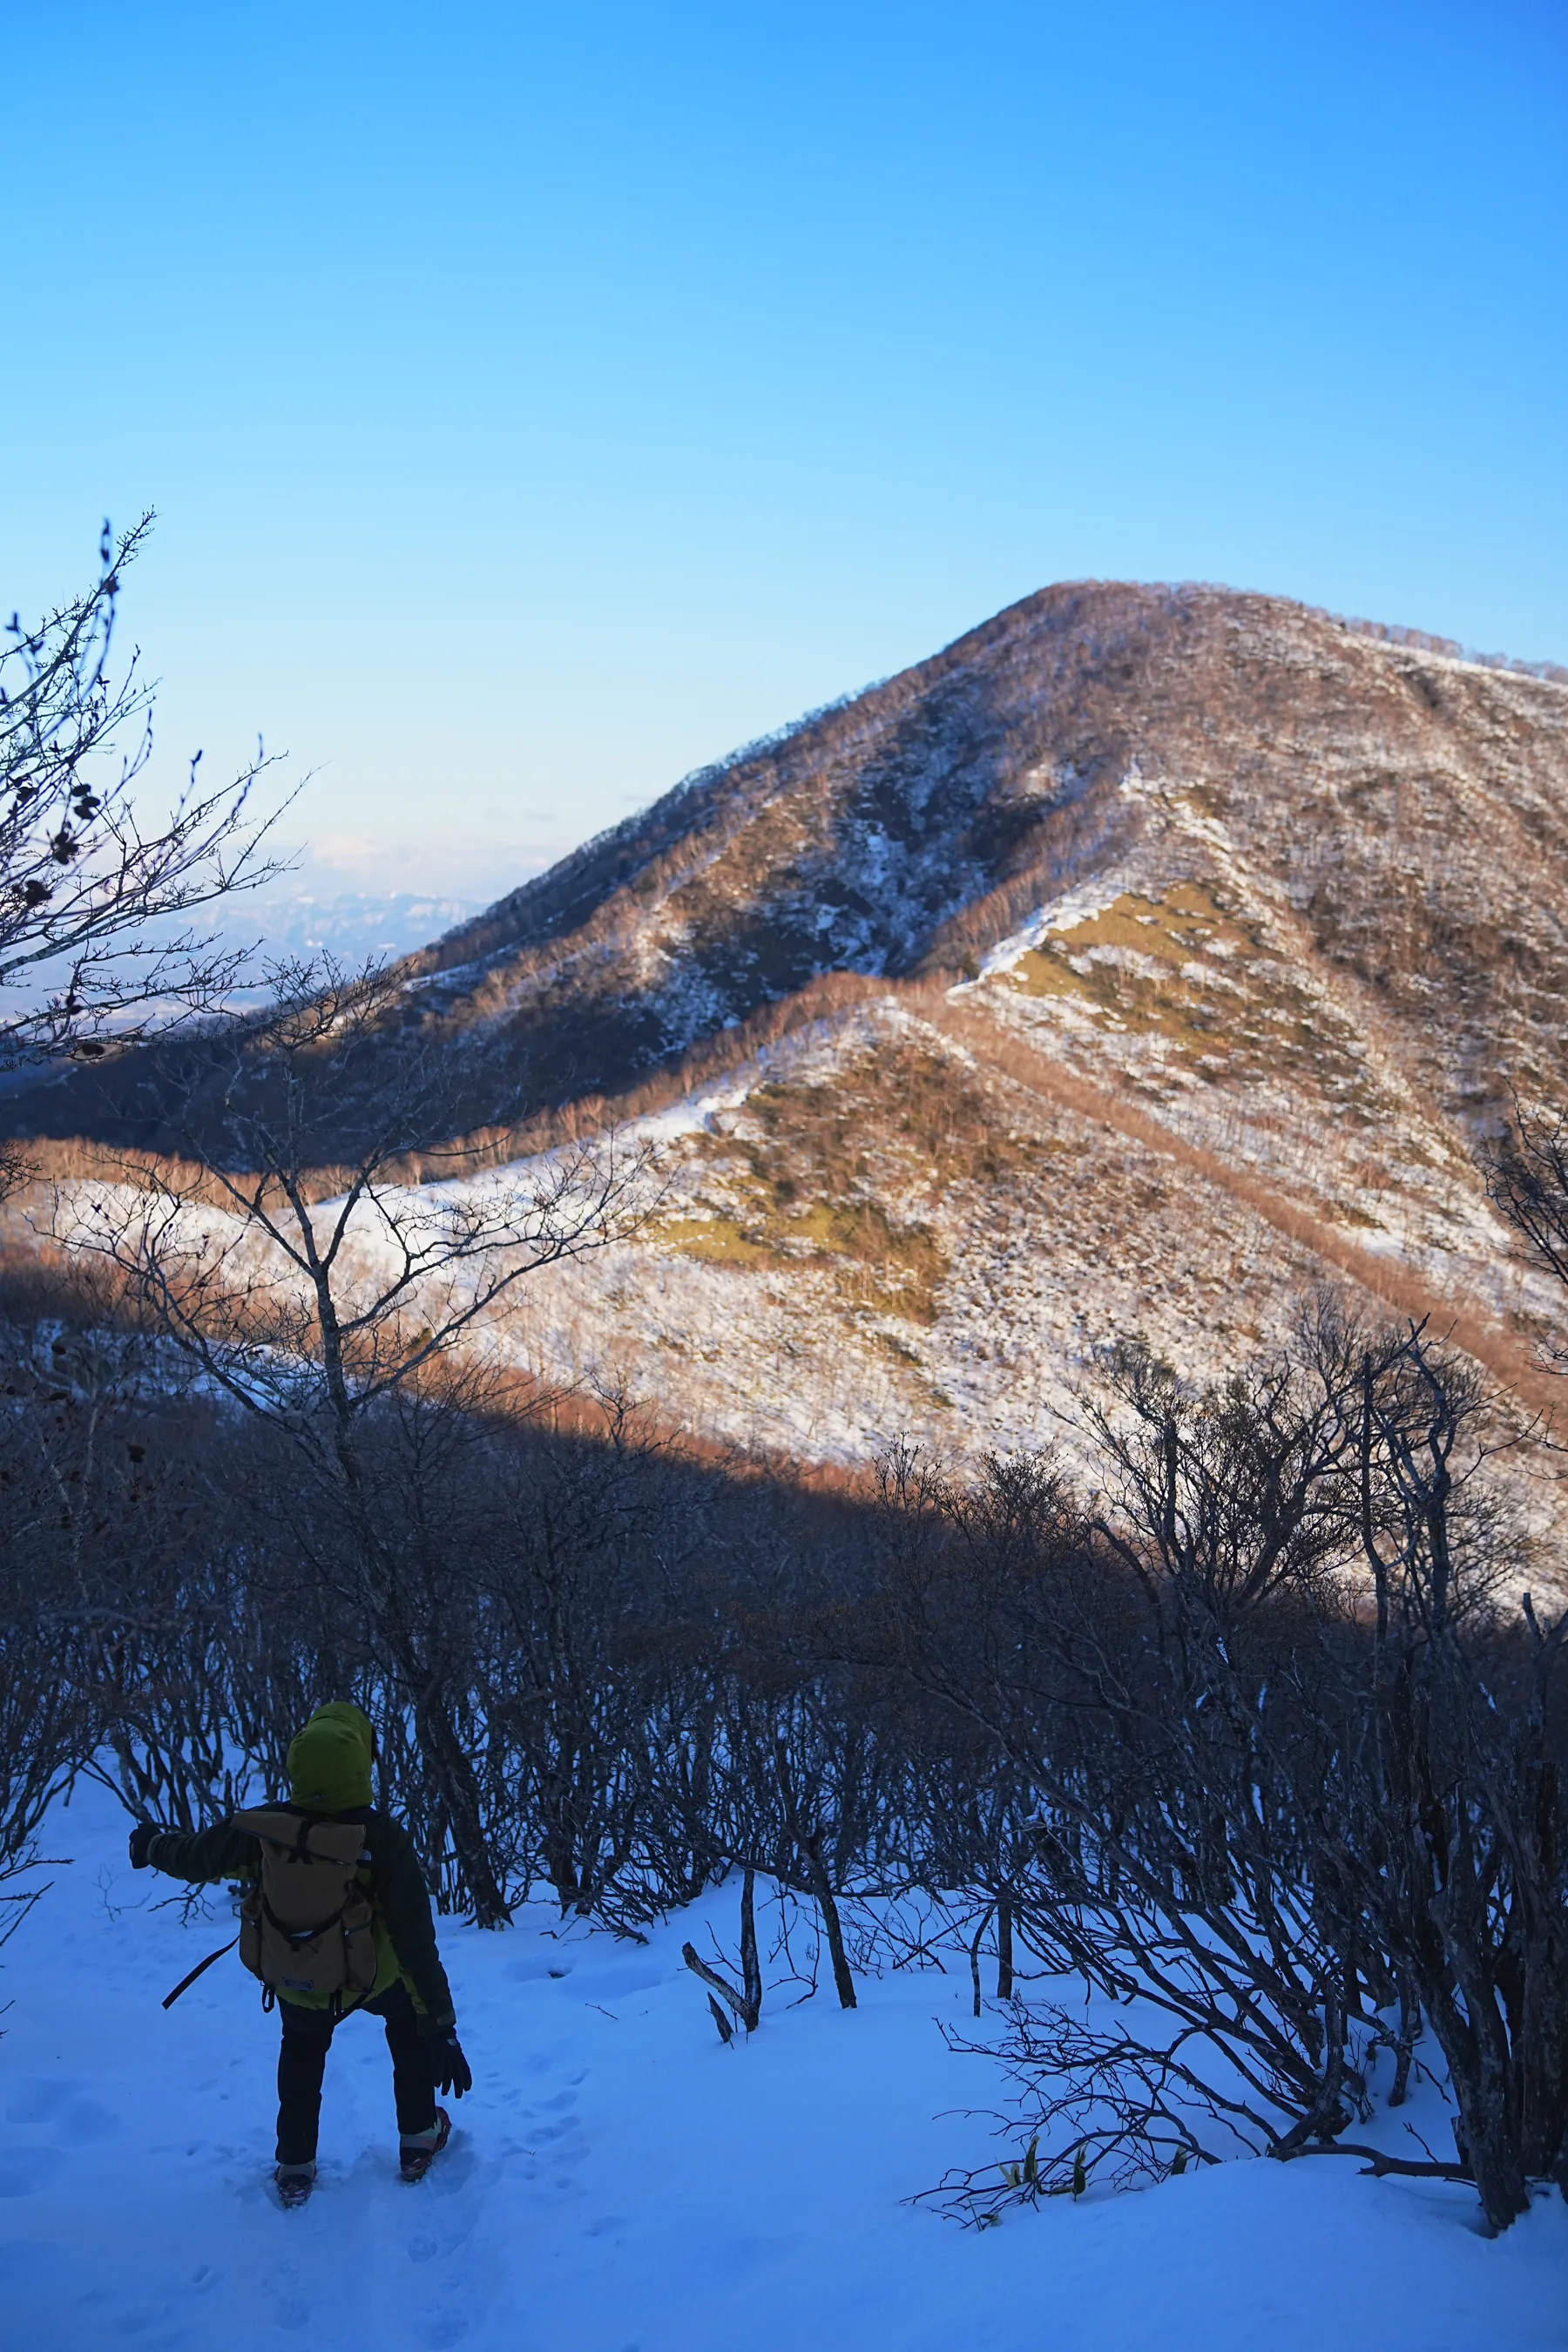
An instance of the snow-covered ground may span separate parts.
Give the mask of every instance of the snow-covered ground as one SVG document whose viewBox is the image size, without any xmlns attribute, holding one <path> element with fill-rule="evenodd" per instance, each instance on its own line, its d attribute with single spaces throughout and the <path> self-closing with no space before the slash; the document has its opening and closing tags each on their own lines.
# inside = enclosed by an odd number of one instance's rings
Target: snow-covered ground
<svg viewBox="0 0 1568 2352">
<path fill-rule="evenodd" d="M 679 1948 L 706 1916 L 731 1935 L 734 1895 L 726 1889 L 639 1948 L 600 1934 L 558 1936 L 542 1907 L 501 1936 L 448 1927 L 443 1938 L 477 2088 L 455 2111 L 455 2140 L 424 2185 L 397 2180 L 388 2058 L 374 2021 L 350 2021 L 329 2063 L 319 2193 L 301 2212 L 282 2213 L 268 2187 L 276 2029 L 232 1956 L 163 2014 L 160 1996 L 229 1930 L 222 1916 L 182 1922 L 171 1882 L 125 1866 L 124 1818 L 102 1791 L 85 1789 L 50 1827 L 53 1888 L 4 1952 L 0 2065 L 0 2342 L 18 2347 L 163 2347 L 243 2352 L 298 2344 L 541 2352 L 1512 2352 L 1568 2344 L 1568 2211 L 1553 2193 L 1498 2242 L 1483 2239 L 1466 2188 L 1363 2178 L 1352 2159 L 1237 2163 L 1136 2194 L 1060 2200 L 976 2234 L 905 2201 L 952 2165 L 988 2155 L 987 2123 L 957 2111 L 996 2097 L 987 2063 L 948 2053 L 933 2020 L 968 2022 L 968 1972 L 866 1979 L 858 2012 L 776 1992 L 751 2046 L 722 2048 Z M 1423 2126 L 1444 2131 L 1434 2092 Z"/>
</svg>

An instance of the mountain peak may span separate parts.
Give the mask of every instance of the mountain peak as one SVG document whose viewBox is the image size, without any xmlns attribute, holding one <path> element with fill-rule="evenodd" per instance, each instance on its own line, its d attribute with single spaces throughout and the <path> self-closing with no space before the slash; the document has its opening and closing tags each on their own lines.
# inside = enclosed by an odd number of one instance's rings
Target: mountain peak
<svg viewBox="0 0 1568 2352">
<path fill-rule="evenodd" d="M 481 1035 L 540 1102 L 616 1089 L 828 973 L 965 979 L 1076 888 L 1208 879 L 1293 931 L 1297 946 L 1421 1025 L 1434 954 L 1447 961 L 1464 1034 L 1420 1048 L 1444 1092 L 1476 1092 L 1475 1024 L 1500 989 L 1525 990 L 1531 1068 L 1561 1074 L 1559 1026 L 1527 975 L 1559 971 L 1556 919 L 1533 884 L 1563 852 L 1568 772 L 1568 693 L 1557 680 L 1468 661 L 1444 642 L 1342 621 L 1279 598 L 1202 586 L 1154 587 L 1089 582 L 1056 584 L 1009 607 L 927 660 L 695 776 L 409 961 L 427 1018 Z"/>
</svg>

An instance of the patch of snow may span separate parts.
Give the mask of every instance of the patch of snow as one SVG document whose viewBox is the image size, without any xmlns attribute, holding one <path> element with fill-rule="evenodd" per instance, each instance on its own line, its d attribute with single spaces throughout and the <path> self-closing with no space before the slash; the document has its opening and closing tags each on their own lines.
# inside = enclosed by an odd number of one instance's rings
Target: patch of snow
<svg viewBox="0 0 1568 2352">
<path fill-rule="evenodd" d="M 542 1905 L 498 1935 L 440 1923 L 476 2089 L 453 2108 L 453 2143 L 417 2189 L 399 2181 L 387 2053 L 374 2020 L 347 2020 L 328 2062 L 319 2189 L 302 2211 L 281 2212 L 270 2187 L 277 2027 L 231 1955 L 163 2014 L 161 1995 L 232 1930 L 226 1901 L 183 1927 L 170 1882 L 125 1866 L 125 1818 L 102 1790 L 86 1789 L 49 1825 L 53 1888 L 6 1949 L 0 2228 L 7 2339 L 74 2352 L 131 2341 L 185 2352 L 271 2352 L 289 2343 L 363 2341 L 402 2352 L 1540 2352 L 1563 2344 L 1568 2213 L 1554 2192 L 1495 2242 L 1479 2235 L 1474 2195 L 1462 2185 L 1363 2178 L 1353 2159 L 1234 2162 L 1134 2194 L 1056 2200 L 976 2234 L 907 2202 L 945 2170 L 1008 2153 L 972 2109 L 1001 2095 L 993 2063 L 947 2053 L 936 2020 L 970 2030 L 968 1969 L 863 1979 L 854 2013 L 774 1984 L 752 2043 L 721 2048 L 679 1945 L 733 1937 L 735 1891 L 722 1888 L 635 1948 L 560 1924 Z M 1435 2093 L 1421 2091 L 1415 2119 L 1435 2144 L 1445 2127 Z"/>
<path fill-rule="evenodd" d="M 988 950 L 981 961 L 976 981 L 958 982 L 950 992 L 955 999 L 996 974 L 1011 969 L 1026 953 L 1038 948 L 1049 934 L 1068 932 L 1108 910 L 1128 887 L 1125 877 L 1119 871 L 1071 888 L 1036 911 L 1020 929 Z"/>
</svg>

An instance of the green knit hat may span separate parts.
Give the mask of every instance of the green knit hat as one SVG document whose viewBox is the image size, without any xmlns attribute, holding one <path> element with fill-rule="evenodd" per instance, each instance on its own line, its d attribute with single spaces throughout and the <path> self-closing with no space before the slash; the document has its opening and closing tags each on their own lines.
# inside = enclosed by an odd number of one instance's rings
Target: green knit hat
<svg viewBox="0 0 1568 2352">
<path fill-rule="evenodd" d="M 374 1735 L 368 1717 L 353 1703 L 339 1701 L 321 1706 L 290 1744 L 287 1759 L 292 1802 L 312 1811 L 333 1813 L 368 1806 L 371 1802 Z"/>
</svg>

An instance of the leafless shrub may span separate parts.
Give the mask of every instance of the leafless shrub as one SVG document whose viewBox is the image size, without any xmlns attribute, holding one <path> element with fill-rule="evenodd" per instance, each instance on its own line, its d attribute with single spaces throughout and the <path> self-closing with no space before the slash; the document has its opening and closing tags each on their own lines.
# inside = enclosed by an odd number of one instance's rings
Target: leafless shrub
<svg viewBox="0 0 1568 2352">
<path fill-rule="evenodd" d="M 1491 1412 L 1475 1373 L 1415 1326 L 1373 1331 L 1320 1301 L 1290 1346 L 1217 1390 L 1191 1391 L 1141 1349 L 1107 1360 L 1110 1402 L 1089 1412 L 1100 1482 L 1087 1502 L 1048 1459 L 998 1456 L 965 1485 L 907 1445 L 889 1448 L 872 1496 L 819 1496 L 657 1440 L 620 1397 L 602 1400 L 597 1431 L 506 1417 L 460 1382 L 393 1381 L 350 1425 L 360 1486 L 352 1510 L 284 1416 L 155 1393 L 146 1340 L 64 1325 L 14 1340 L 7 1461 L 28 1504 L 12 1514 L 7 1591 L 42 1597 L 6 1638 L 20 1717 L 55 1689 L 68 1711 L 19 1758 L 22 1835 L 61 1774 L 95 1753 L 132 1807 L 202 1821 L 280 1775 L 289 1734 L 325 1689 L 353 1693 L 378 1723 L 385 1768 L 444 1906 L 497 1922 L 540 1885 L 570 1915 L 633 1936 L 733 1871 L 742 1893 L 740 1958 L 699 1951 L 694 1971 L 725 2019 L 753 2028 L 780 1967 L 809 1993 L 824 1961 L 846 2006 L 872 1969 L 933 1965 L 970 1970 L 977 2015 L 994 1984 L 996 2032 L 973 2036 L 1010 2071 L 1021 2152 L 948 2185 L 960 2210 L 1165 2172 L 1252 2146 L 1280 2158 L 1359 2147 L 1378 2052 L 1392 2053 L 1396 2105 L 1423 2031 L 1442 2057 L 1458 2109 L 1456 2155 L 1413 2167 L 1472 2180 L 1492 2227 L 1507 2226 L 1536 2178 L 1563 2176 L 1568 2085 L 1559 1625 L 1505 1610 L 1498 1577 L 1526 1556 L 1489 1482 Z"/>
<path fill-rule="evenodd" d="M 1513 1122 L 1486 1155 L 1485 1163 L 1491 1200 L 1522 1244 L 1523 1254 L 1562 1284 L 1568 1287 L 1568 1114 L 1528 1110 L 1515 1101 Z M 1558 1372 L 1568 1371 L 1568 1350 L 1549 1349 L 1549 1360 Z"/>
<path fill-rule="evenodd" d="M 189 1127 L 183 1160 L 128 1162 L 120 1185 L 66 1190 L 58 1198 L 53 1230 L 58 1244 L 109 1267 L 210 1388 L 291 1440 L 304 1479 L 302 1522 L 330 1529 L 325 1540 L 307 1535 L 322 1576 L 367 1612 L 397 1673 L 423 1768 L 439 1776 L 444 1811 L 478 1914 L 487 1925 L 505 1919 L 509 1906 L 488 1853 L 471 1758 L 471 1693 L 452 1693 L 429 1651 L 428 1485 L 414 1475 L 402 1482 L 406 1510 L 395 1531 L 373 1498 L 368 1428 L 405 1397 L 422 1391 L 427 1409 L 402 1425 L 419 1455 L 471 1422 L 485 1372 L 458 1350 L 506 1293 L 537 1269 L 600 1244 L 637 1211 L 647 1156 L 601 1144 L 512 1181 L 491 1177 L 446 1189 L 410 1190 L 395 1172 L 416 1150 L 429 1161 L 450 1129 L 448 1071 L 416 1043 L 391 1061 L 381 1048 L 402 1003 L 403 982 L 374 969 L 350 975 L 330 962 L 278 969 L 273 999 L 261 1013 L 196 1040 L 169 1068 Z M 322 1200 L 324 1165 L 338 1170 L 336 1195 Z"/>
<path fill-rule="evenodd" d="M 29 628 L 13 617 L 0 657 L 0 1066 L 102 1054 L 148 1030 L 221 1004 L 239 977 L 245 959 L 184 919 L 218 900 L 260 886 L 279 870 L 264 852 L 272 820 L 250 814 L 251 790 L 272 763 L 258 754 L 231 782 L 209 791 L 198 783 L 196 757 L 186 791 L 160 826 L 143 829 L 132 790 L 151 758 L 153 690 L 132 661 L 117 679 L 110 666 L 121 580 L 151 532 L 150 514 L 115 542 L 105 525 L 94 585 Z"/>
<path fill-rule="evenodd" d="M 1012 1892 L 1026 1944 L 1108 2003 L 1131 2001 L 1160 2028 L 1087 2024 L 1058 2007 L 1016 2012 L 1000 2050 L 1032 2082 L 1034 2156 L 1009 2192 L 1041 2194 L 1067 2174 L 1169 2169 L 1181 2151 L 1223 2154 L 1242 2127 L 1276 2158 L 1336 2146 L 1366 2104 L 1369 2052 L 1403 2044 L 1401 2089 L 1418 2003 L 1445 2057 L 1459 2113 L 1455 2176 L 1473 2179 L 1492 2227 L 1522 2210 L 1528 2179 L 1561 2167 L 1568 2102 L 1561 2013 L 1562 1832 L 1551 1678 L 1563 1626 L 1529 1640 L 1497 1616 L 1493 1587 L 1518 1538 L 1487 1495 L 1488 1410 L 1473 1373 L 1415 1328 L 1373 1336 L 1320 1309 L 1291 1354 L 1221 1390 L 1194 1396 L 1138 1350 L 1111 1364 L 1117 1407 L 1094 1414 L 1107 1482 L 1094 1519 L 1040 1542 L 1021 1576 L 944 1513 L 951 1533 L 905 1547 L 904 1595 L 890 1622 L 912 1678 L 987 1730 L 1018 1778 L 1035 1790 L 1034 1849 Z M 902 1513 L 931 1517 L 931 1487 L 911 1496 L 904 1481 Z M 1224 2147 L 1204 2138 L 1202 2117 L 1223 2126 Z"/>
</svg>

